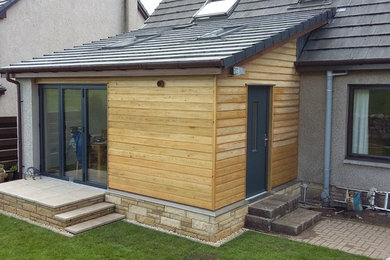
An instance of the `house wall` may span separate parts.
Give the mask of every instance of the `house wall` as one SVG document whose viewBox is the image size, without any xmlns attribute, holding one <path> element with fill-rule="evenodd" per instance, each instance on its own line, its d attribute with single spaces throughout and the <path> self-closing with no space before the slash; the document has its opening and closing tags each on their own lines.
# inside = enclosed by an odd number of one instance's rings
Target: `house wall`
<svg viewBox="0 0 390 260">
<path fill-rule="evenodd" d="M 122 32 L 125 28 L 124 9 L 123 11 L 124 1 L 112 0 L 102 0 L 98 1 L 94 0 L 53 0 L 49 1 L 45 0 L 30 0 L 26 1 L 19 1 L 7 10 L 7 17 L 0 20 L 0 37 L 1 41 L 0 54 L 0 66 L 6 66 L 11 63 L 15 63 L 55 51 L 58 51 L 98 39 L 114 35 Z M 0 97 L 0 116 L 15 116 L 17 112 L 16 97 L 16 91 L 15 87 L 4 79 L 0 79 L 0 83 L 8 89 L 5 95 Z M 137 0 L 129 0 L 129 14 L 130 18 L 127 20 L 129 29 L 135 29 L 142 25 L 143 21 L 136 7 Z"/>
<path fill-rule="evenodd" d="M 78 84 L 99 83 L 108 84 L 108 188 L 115 190 L 119 190 L 211 210 L 215 210 L 245 199 L 246 171 L 246 128 L 247 84 L 259 84 L 274 85 L 271 94 L 271 106 L 269 162 L 269 189 L 280 185 L 296 178 L 299 87 L 299 77 L 294 70 L 296 43 L 293 41 L 268 52 L 242 65 L 246 70 L 246 74 L 242 76 L 221 75 L 217 76 L 179 76 L 85 79 L 39 79 L 36 84 L 50 84 L 69 83 Z M 159 80 L 163 80 L 166 85 L 162 88 L 156 87 Z"/>
<path fill-rule="evenodd" d="M 213 200 L 213 177 L 214 157 L 213 153 L 214 137 L 214 102 L 215 76 L 188 76 L 186 77 L 153 77 L 133 78 L 121 81 L 111 81 L 108 86 L 108 188 L 135 193 L 207 209 L 214 209 Z M 157 87 L 158 80 L 164 80 L 165 86 L 161 88 Z"/>
<path fill-rule="evenodd" d="M 246 71 L 244 76 L 235 76 L 223 75 L 217 77 L 217 115 L 216 170 L 216 208 L 221 207 L 245 198 L 246 166 L 246 133 L 247 85 L 251 84 L 266 85 L 273 85 L 271 91 L 270 120 L 269 171 L 268 175 L 269 189 L 279 186 L 297 177 L 298 119 L 299 101 L 299 76 L 295 70 L 294 63 L 296 59 L 296 41 L 291 41 L 260 56 L 242 65 Z"/>
<path fill-rule="evenodd" d="M 390 165 L 377 163 L 366 163 L 358 161 L 345 160 L 347 147 L 348 88 L 348 84 L 388 84 L 390 81 L 390 71 L 350 71 L 348 75 L 334 78 L 332 139 L 331 152 L 331 185 L 369 190 L 370 188 L 375 187 L 379 190 L 390 190 Z M 301 74 L 301 91 L 300 95 L 301 101 L 300 111 L 299 156 L 299 179 L 306 182 L 323 183 L 323 159 L 326 93 L 326 72 L 306 72 Z"/>
</svg>

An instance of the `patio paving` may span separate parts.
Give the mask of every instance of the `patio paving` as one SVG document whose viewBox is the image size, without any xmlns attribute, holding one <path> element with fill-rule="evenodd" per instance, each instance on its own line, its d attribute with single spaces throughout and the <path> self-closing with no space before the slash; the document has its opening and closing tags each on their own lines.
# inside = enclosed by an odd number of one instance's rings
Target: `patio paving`
<svg viewBox="0 0 390 260">
<path fill-rule="evenodd" d="M 383 259 L 390 259 L 390 228 L 361 223 L 355 221 L 325 218 L 317 224 L 297 236 L 288 236 L 289 239 L 297 241 L 344 251 L 349 253 L 367 256 L 372 258 Z"/>
<path fill-rule="evenodd" d="M 10 182 L 0 183 L 0 194 L 3 194 L 22 199 L 52 208 L 58 208 L 79 202 L 88 199 L 105 195 L 105 190 L 70 182 L 47 177 L 41 177 L 43 178 L 34 180 L 30 179 L 24 180 L 25 179 Z"/>
</svg>

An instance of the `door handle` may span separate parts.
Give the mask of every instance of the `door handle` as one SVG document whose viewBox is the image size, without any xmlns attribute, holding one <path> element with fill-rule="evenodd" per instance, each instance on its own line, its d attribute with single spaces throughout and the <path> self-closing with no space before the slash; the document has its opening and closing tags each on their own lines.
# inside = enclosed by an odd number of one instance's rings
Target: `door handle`
<svg viewBox="0 0 390 260">
<path fill-rule="evenodd" d="M 267 147 L 268 145 L 268 140 L 269 140 L 266 133 L 265 135 L 264 133 L 264 147 Z"/>
</svg>

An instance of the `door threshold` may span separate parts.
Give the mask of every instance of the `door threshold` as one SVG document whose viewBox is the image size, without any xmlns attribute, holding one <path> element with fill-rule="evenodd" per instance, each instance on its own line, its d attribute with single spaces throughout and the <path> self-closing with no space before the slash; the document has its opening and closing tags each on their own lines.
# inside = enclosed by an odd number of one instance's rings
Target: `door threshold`
<svg viewBox="0 0 390 260">
<path fill-rule="evenodd" d="M 251 203 L 260 199 L 266 196 L 268 193 L 269 192 L 265 191 L 263 192 L 262 192 L 258 194 L 252 196 L 248 198 L 246 198 L 246 201 L 249 203 Z"/>
</svg>

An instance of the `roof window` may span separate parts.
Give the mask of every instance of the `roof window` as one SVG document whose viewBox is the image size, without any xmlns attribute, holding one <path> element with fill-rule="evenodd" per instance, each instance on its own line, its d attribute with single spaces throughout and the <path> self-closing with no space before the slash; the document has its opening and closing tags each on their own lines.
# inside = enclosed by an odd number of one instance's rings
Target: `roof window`
<svg viewBox="0 0 390 260">
<path fill-rule="evenodd" d="M 203 35 L 198 37 L 197 39 L 199 40 L 210 39 L 216 39 L 221 38 L 221 37 L 244 28 L 244 26 L 228 26 L 226 27 L 220 28 L 212 31 Z"/>
<path fill-rule="evenodd" d="M 159 34 L 150 34 L 146 35 L 135 35 L 122 40 L 114 43 L 107 44 L 107 45 L 102 47 L 101 49 L 110 49 L 123 48 L 131 46 L 135 44 L 139 43 L 155 38 L 159 36 Z"/>
<path fill-rule="evenodd" d="M 194 16 L 196 18 L 204 18 L 213 16 L 228 15 L 233 9 L 238 1 L 239 0 L 207 0 L 207 1 L 199 10 Z"/>
<path fill-rule="evenodd" d="M 332 4 L 332 0 L 298 0 L 297 2 L 289 7 L 287 8 L 289 9 L 293 9 L 306 8 L 319 6 L 328 5 Z"/>
<path fill-rule="evenodd" d="M 299 0 L 298 3 L 298 4 L 303 5 L 314 5 L 329 4 L 333 1 L 329 0 Z"/>
</svg>

